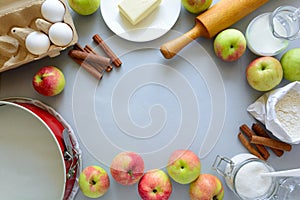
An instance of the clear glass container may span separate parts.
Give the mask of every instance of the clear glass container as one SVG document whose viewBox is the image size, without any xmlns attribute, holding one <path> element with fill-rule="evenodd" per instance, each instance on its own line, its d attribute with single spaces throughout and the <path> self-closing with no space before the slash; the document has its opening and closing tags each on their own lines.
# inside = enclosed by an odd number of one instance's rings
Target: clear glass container
<svg viewBox="0 0 300 200">
<path fill-rule="evenodd" d="M 275 171 L 272 167 L 265 162 L 259 159 L 251 154 L 239 154 L 234 157 L 230 159 L 218 155 L 213 165 L 213 167 L 218 173 L 224 177 L 227 185 L 241 200 L 265 200 L 273 198 L 277 192 L 278 186 L 278 182 L 276 177 L 266 177 L 260 176 L 260 173 L 269 172 Z M 225 163 L 225 166 L 221 165 Z"/>
<path fill-rule="evenodd" d="M 300 178 L 288 177 L 286 178 L 284 178 L 279 181 L 279 185 L 277 197 L 280 200 L 294 200 L 299 199 L 300 195 Z"/>
<path fill-rule="evenodd" d="M 287 48 L 290 40 L 294 40 L 300 36 L 300 8 L 296 8 L 292 6 L 281 6 L 276 9 L 272 12 L 264 13 L 258 16 L 251 21 L 248 26 L 246 32 L 246 37 L 249 49 L 254 53 L 261 56 L 272 56 L 276 55 L 280 53 Z"/>
<path fill-rule="evenodd" d="M 296 8 L 292 6 L 281 6 L 272 12 L 270 20 L 271 27 L 273 32 L 274 36 L 281 39 L 292 40 L 297 39 L 300 35 L 300 8 Z"/>
<path fill-rule="evenodd" d="M 248 26 L 246 32 L 246 37 L 248 48 L 255 54 L 261 56 L 272 56 L 276 55 L 280 53 L 288 47 L 289 41 L 286 39 L 279 38 L 274 36 L 272 28 L 270 24 L 270 18 L 272 15 L 271 11 L 270 13 L 265 13 L 258 16 L 251 21 Z"/>
<path fill-rule="evenodd" d="M 213 169 L 217 171 L 218 174 L 222 175 L 225 179 L 226 185 L 236 194 L 239 199 L 244 200 L 294 200 L 299 199 L 300 195 L 300 178 L 290 177 L 275 177 L 261 176 L 260 173 L 270 172 L 274 171 L 273 167 L 266 162 L 249 153 L 242 153 L 235 156 L 231 159 L 224 157 L 218 155 L 215 160 L 213 164 Z"/>
</svg>

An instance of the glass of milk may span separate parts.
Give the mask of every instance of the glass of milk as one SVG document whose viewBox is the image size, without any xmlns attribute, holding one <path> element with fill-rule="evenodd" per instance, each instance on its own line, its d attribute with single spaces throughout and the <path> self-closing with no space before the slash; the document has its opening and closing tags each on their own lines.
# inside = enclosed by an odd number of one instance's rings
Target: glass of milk
<svg viewBox="0 0 300 200">
<path fill-rule="evenodd" d="M 278 188 L 278 182 L 276 177 L 269 177 L 259 175 L 262 173 L 275 171 L 270 165 L 251 154 L 247 153 L 243 153 L 237 155 L 230 159 L 225 157 L 217 156 L 215 161 L 213 167 L 218 173 L 224 177 L 227 185 L 241 200 L 258 200 L 277 199 L 276 195 Z"/>
<path fill-rule="evenodd" d="M 258 16 L 251 21 L 247 28 L 246 33 L 246 37 L 248 48 L 255 54 L 261 56 L 272 56 L 276 55 L 280 53 L 288 47 L 289 41 L 285 39 L 275 37 L 273 34 L 272 29 L 270 25 L 270 20 L 269 20 L 272 13 L 265 13 Z"/>
<path fill-rule="evenodd" d="M 272 12 L 264 13 L 258 16 L 251 21 L 248 26 L 246 32 L 246 37 L 248 46 L 251 51 L 256 54 L 262 56 L 272 56 L 276 55 L 280 53 L 287 48 L 290 40 L 294 40 L 300 36 L 300 8 L 296 8 L 292 6 L 281 6 Z"/>
</svg>

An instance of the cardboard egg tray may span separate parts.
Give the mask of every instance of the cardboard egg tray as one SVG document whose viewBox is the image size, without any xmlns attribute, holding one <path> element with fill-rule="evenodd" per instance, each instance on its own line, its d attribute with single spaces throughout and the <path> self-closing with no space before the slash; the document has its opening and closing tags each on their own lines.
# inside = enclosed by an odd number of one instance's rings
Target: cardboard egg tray
<svg viewBox="0 0 300 200">
<path fill-rule="evenodd" d="M 0 73 L 20 66 L 27 63 L 37 60 L 47 56 L 52 57 L 58 56 L 60 52 L 70 46 L 74 45 L 78 40 L 78 36 L 71 16 L 66 3 L 66 0 L 59 0 L 65 5 L 66 11 L 64 17 L 63 22 L 67 24 L 72 28 L 73 32 L 73 38 L 71 42 L 66 46 L 61 47 L 55 45 L 51 43 L 50 47 L 46 53 L 39 55 L 33 55 L 26 49 L 25 45 L 25 41 L 26 35 L 28 31 L 33 29 L 39 31 L 35 21 L 38 19 L 43 19 L 41 12 L 41 5 L 46 0 L 11 0 L 9 1 L 0 1 L 0 69 Z M 16 37 L 13 33 L 12 29 L 17 27 L 24 30 L 20 37 Z"/>
</svg>

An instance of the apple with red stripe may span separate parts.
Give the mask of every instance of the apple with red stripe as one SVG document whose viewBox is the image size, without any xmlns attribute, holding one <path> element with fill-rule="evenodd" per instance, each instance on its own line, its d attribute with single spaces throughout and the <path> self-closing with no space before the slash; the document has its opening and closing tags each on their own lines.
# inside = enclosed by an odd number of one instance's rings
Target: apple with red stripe
<svg viewBox="0 0 300 200">
<path fill-rule="evenodd" d="M 200 159 L 198 157 L 193 151 L 189 150 L 180 149 L 173 152 L 169 158 L 168 162 L 167 171 L 169 175 L 172 179 L 178 183 L 183 184 L 187 184 L 192 182 L 197 179 L 198 176 L 200 175 L 201 167 Z"/>
<path fill-rule="evenodd" d="M 134 152 L 122 152 L 120 153 L 114 157 L 110 166 L 110 170 L 111 174 L 115 181 L 123 185 L 132 185 L 139 181 L 139 180 L 142 176 L 144 173 L 144 162 L 142 157 L 138 154 Z"/>
<path fill-rule="evenodd" d="M 83 194 L 88 197 L 91 198 L 98 198 L 102 196 L 106 193 L 110 186 L 110 182 L 109 177 L 107 173 L 102 167 L 98 166 L 88 166 L 80 173 L 79 180 L 79 187 Z"/>
<path fill-rule="evenodd" d="M 140 196 L 143 200 L 168 200 L 171 195 L 172 191 L 172 184 L 170 179 L 167 174 L 163 171 L 159 169 L 153 169 L 148 171 L 143 175 L 138 184 L 138 192 Z"/>
<path fill-rule="evenodd" d="M 62 92 L 65 86 L 65 79 L 64 75 L 62 71 L 56 67 L 52 66 L 46 66 L 39 69 L 39 70 L 34 76 L 32 82 L 32 84 L 34 88 L 38 93 L 43 95 L 46 96 L 53 96 L 57 95 Z"/>
<path fill-rule="evenodd" d="M 190 193 L 190 199 L 193 200 L 222 200 L 224 196 L 224 190 L 223 185 L 220 179 L 213 175 L 209 174 L 201 174 L 195 181 L 190 184 L 189 195 Z"/>
<path fill-rule="evenodd" d="M 226 29 L 219 33 L 216 37 L 214 41 L 214 51 L 217 56 L 218 57 L 225 61 L 230 62 L 238 60 L 244 53 L 246 49 L 247 45 L 246 44 L 246 40 L 244 34 L 240 31 L 236 29 L 230 28 L 232 29 Z"/>
</svg>

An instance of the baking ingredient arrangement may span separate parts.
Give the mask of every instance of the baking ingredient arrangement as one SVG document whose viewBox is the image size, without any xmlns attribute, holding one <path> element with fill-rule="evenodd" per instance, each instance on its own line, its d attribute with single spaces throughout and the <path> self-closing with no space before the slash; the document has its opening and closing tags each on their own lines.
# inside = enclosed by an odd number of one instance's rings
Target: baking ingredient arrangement
<svg viewBox="0 0 300 200">
<path fill-rule="evenodd" d="M 190 48 L 189 44 L 203 37 L 212 43 L 212 55 L 224 64 L 239 62 L 248 50 L 255 56 L 250 63 L 241 63 L 245 70 L 243 76 L 250 89 L 261 94 L 259 98 L 252 102 L 245 111 L 254 120 L 252 125 L 241 123 L 236 132 L 236 139 L 246 153 L 237 152 L 230 158 L 218 151 L 210 172 L 202 169 L 202 161 L 195 151 L 179 147 L 169 155 L 164 168 L 148 169 L 144 161 L 144 155 L 137 152 L 120 149 L 120 153 L 113 156 L 107 170 L 102 164 L 89 163 L 82 167 L 78 148 L 70 127 L 58 125 L 61 133 L 59 144 L 64 147 L 62 156 L 68 169 L 66 177 L 72 180 L 72 184 L 67 183 L 63 200 L 71 200 L 75 198 L 78 189 L 86 198 L 100 198 L 110 191 L 117 193 L 120 188 L 135 188 L 137 196 L 144 200 L 163 200 L 172 199 L 175 190 L 179 188 L 188 189 L 186 192 L 191 200 L 219 200 L 226 199 L 225 186 L 240 199 L 255 199 L 262 200 L 277 197 L 284 199 L 291 199 L 294 191 L 299 192 L 300 184 L 295 181 L 290 181 L 260 174 L 276 170 L 267 161 L 281 159 L 288 153 L 292 153 L 295 145 L 300 144 L 300 46 L 283 52 L 300 34 L 299 20 L 295 14 L 299 13 L 299 9 L 287 6 L 255 17 L 249 24 L 245 33 L 233 25 L 261 7 L 273 3 L 266 0 L 221 0 L 213 4 L 213 0 L 181 0 L 182 9 L 195 18 L 195 24 L 192 29 L 161 45 L 158 52 L 164 62 L 172 62 L 183 48 Z M 101 33 L 90 33 L 91 44 L 82 44 L 80 38 L 77 34 L 76 20 L 96 14 L 101 6 L 100 0 L 45 0 L 29 1 L 14 9 L 6 7 L 0 3 L 0 72 L 4 73 L 32 62 L 47 57 L 51 59 L 60 56 L 87 72 L 91 79 L 102 83 L 104 75 L 123 68 L 122 56 L 103 39 Z M 154 19 L 165 2 L 161 0 L 119 0 L 114 3 L 119 15 L 120 21 L 133 30 L 142 23 Z M 68 80 L 59 65 L 42 66 L 32 75 L 31 86 L 43 98 L 55 98 L 62 94 Z M 64 120 L 55 112 L 37 101 L 35 105 L 43 111 L 38 111 L 23 100 L 12 101 L 37 115 L 46 126 L 52 126 L 48 118 L 59 117 L 57 124 L 65 124 Z M 298 23 L 299 30 L 287 39 L 273 34 L 274 28 L 284 24 L 278 18 L 279 14 L 283 19 L 292 15 L 283 15 L 281 10 L 294 13 L 291 24 Z M 286 191 L 287 186 L 295 189 Z M 96 50 L 94 46 L 100 47 L 101 51 Z M 276 34 L 281 34 L 278 28 Z M 62 50 L 67 52 L 61 55 Z"/>
</svg>

